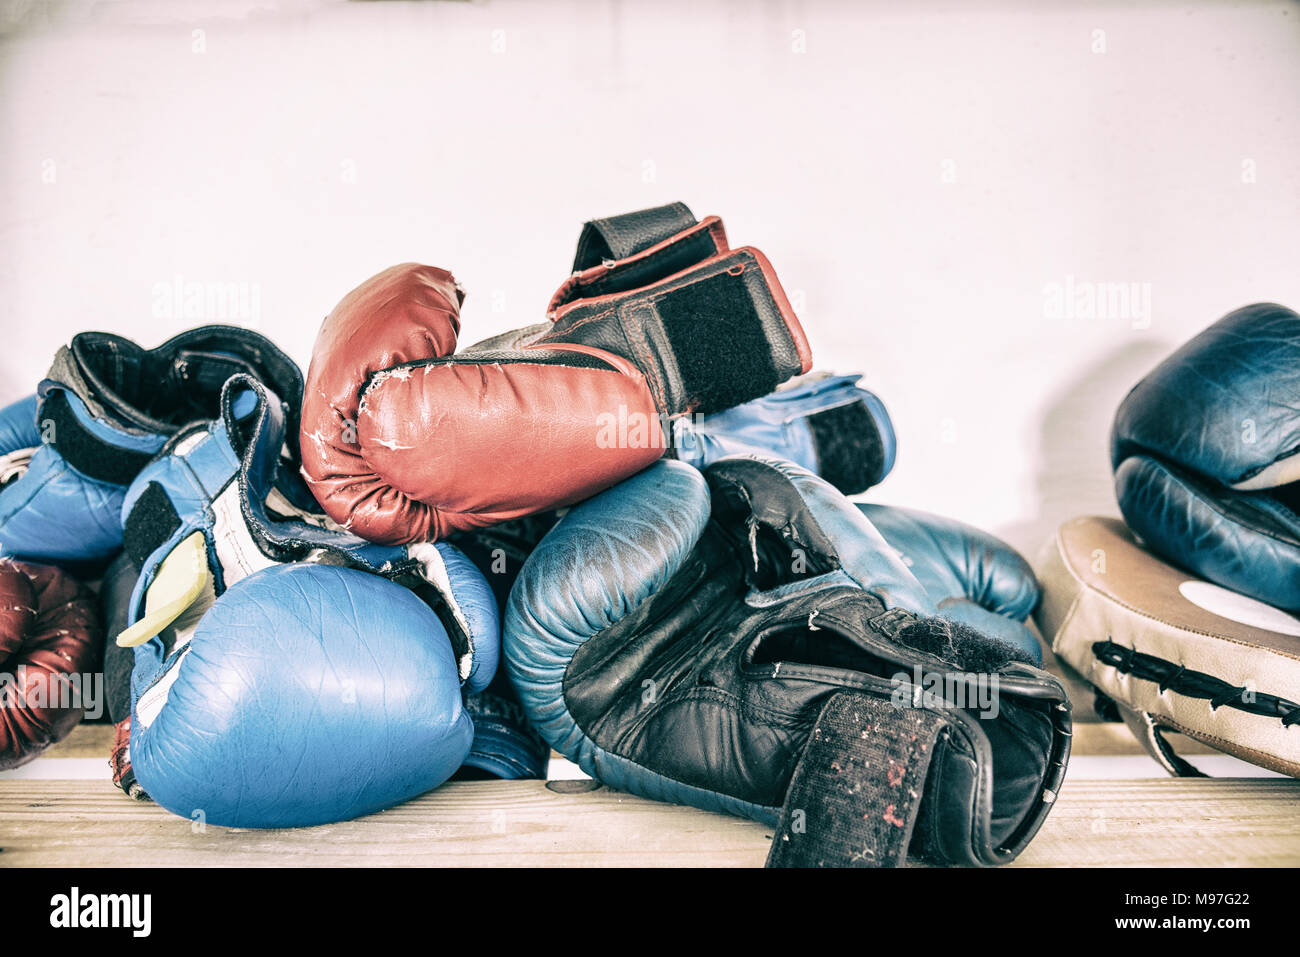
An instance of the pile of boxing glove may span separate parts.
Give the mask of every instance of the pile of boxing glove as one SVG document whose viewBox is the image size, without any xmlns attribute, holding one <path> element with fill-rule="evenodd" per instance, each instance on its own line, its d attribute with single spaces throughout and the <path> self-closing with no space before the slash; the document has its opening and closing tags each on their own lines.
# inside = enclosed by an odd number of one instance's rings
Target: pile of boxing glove
<svg viewBox="0 0 1300 957">
<path fill-rule="evenodd" d="M 721 220 L 671 205 L 586 223 L 572 269 L 537 324 L 457 350 L 462 292 L 448 271 L 412 263 L 387 269 L 347 294 L 322 324 L 306 377 L 264 336 L 226 326 L 191 330 L 150 351 L 108 333 L 82 333 L 60 352 L 36 396 L 4 410 L 0 542 L 0 585 L 12 596 L 0 639 L 0 669 L 38 662 L 71 676 L 103 665 L 117 738 L 111 764 L 119 786 L 185 817 L 231 827 L 302 826 L 349 819 L 411 799 L 455 776 L 543 777 L 552 747 L 609 787 L 758 819 L 774 826 L 773 865 L 1001 864 L 1015 857 L 1042 824 L 1066 771 L 1070 706 L 1025 622 L 1039 601 L 1030 567 L 1000 540 L 948 518 L 849 501 L 892 469 L 896 441 L 884 406 L 852 377 L 815 375 L 805 335 L 767 258 L 751 247 L 730 248 Z M 79 716 L 75 702 L 57 713 L 6 714 L 2 755 L 21 762 L 64 734 Z M 104 624 L 75 576 L 98 579 Z"/>
<path fill-rule="evenodd" d="M 1116 413 L 1110 442 L 1116 494 L 1125 521 L 1090 516 L 1065 523 L 1045 550 L 1039 569 L 1045 592 L 1037 620 L 1056 652 L 1098 690 L 1101 709 L 1115 708 L 1152 756 L 1173 775 L 1201 773 L 1177 752 L 1166 732 L 1177 732 L 1273 771 L 1300 777 L 1300 563 L 1300 315 L 1278 304 L 1260 303 L 1233 311 L 1184 344 L 1131 389 Z"/>
</svg>

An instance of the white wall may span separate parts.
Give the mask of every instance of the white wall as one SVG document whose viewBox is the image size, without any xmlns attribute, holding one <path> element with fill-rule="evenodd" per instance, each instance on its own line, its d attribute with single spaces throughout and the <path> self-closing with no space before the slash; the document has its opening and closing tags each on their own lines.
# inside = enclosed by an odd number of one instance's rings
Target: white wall
<svg viewBox="0 0 1300 957">
<path fill-rule="evenodd" d="M 566 271 L 582 220 L 677 199 L 726 219 L 732 242 L 762 247 L 795 297 L 821 367 L 862 371 L 892 410 L 901 441 L 897 470 L 872 497 L 947 512 L 997 530 L 1031 553 L 1063 517 L 1113 509 L 1105 438 L 1121 394 L 1162 354 L 1234 306 L 1266 298 L 1300 307 L 1300 6 L 1277 3 L 1046 4 L 1002 2 L 625 2 L 221 3 L 194 0 L 48 3 L 9 2 L 0 14 L 0 322 L 0 399 L 16 398 L 40 377 L 56 347 L 82 328 L 108 328 L 153 344 L 194 322 L 157 317 L 160 282 L 240 282 L 257 295 L 255 324 L 306 363 L 319 319 L 354 284 L 391 263 L 416 259 L 452 268 L 467 289 L 464 341 L 535 320 Z M 1051 318 L 1045 286 L 1074 281 L 1150 284 L 1149 317 Z"/>
</svg>

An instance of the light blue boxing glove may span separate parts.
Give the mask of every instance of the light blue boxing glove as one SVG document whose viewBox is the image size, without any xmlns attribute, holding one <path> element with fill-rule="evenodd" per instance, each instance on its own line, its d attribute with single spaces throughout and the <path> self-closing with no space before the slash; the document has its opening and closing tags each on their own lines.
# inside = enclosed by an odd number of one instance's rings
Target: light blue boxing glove
<svg viewBox="0 0 1300 957">
<path fill-rule="evenodd" d="M 461 695 L 488 687 L 500 655 L 497 609 L 487 581 L 457 549 L 444 543 L 393 547 L 370 544 L 295 506 L 275 475 L 286 426 L 282 406 L 257 379 L 233 376 L 222 393 L 220 420 L 182 430 L 133 482 L 122 503 L 126 551 L 141 567 L 118 644 L 135 645 L 130 756 L 139 785 L 158 803 L 177 814 L 220 826 L 269 828 L 323 824 L 377 811 L 436 787 L 462 766 L 475 732 Z"/>
<path fill-rule="evenodd" d="M 936 615 L 971 626 L 985 634 L 1001 639 L 1028 655 L 1036 666 L 1042 663 L 1041 643 L 1024 622 L 1039 604 L 1040 588 L 1031 567 L 1013 547 L 992 535 L 957 520 L 917 510 L 874 504 L 856 505 L 899 556 L 936 605 Z"/>
<path fill-rule="evenodd" d="M 879 397 L 857 385 L 861 375 L 837 376 L 816 373 L 796 378 L 773 393 L 717 414 L 694 418 L 687 416 L 673 421 L 673 439 L 676 458 L 701 469 L 726 455 L 749 454 L 775 456 L 792 461 L 827 480 L 844 494 L 858 494 L 881 482 L 893 468 L 896 452 L 896 438 L 888 412 Z"/>
<path fill-rule="evenodd" d="M 171 435 L 191 422 L 214 418 L 222 385 L 234 373 L 248 373 L 269 384 L 296 411 L 301 404 L 302 377 L 294 362 L 262 335 L 239 327 L 210 325 L 183 332 L 150 351 L 123 337 L 101 332 L 80 333 L 59 351 L 37 393 L 0 410 L 0 554 L 47 562 L 96 562 L 121 549 L 120 509 L 126 487 Z"/>
</svg>

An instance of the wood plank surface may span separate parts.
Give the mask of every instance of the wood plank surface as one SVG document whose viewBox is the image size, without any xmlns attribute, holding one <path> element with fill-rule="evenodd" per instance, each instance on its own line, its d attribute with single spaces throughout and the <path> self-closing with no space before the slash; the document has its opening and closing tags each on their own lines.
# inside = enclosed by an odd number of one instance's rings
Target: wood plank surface
<svg viewBox="0 0 1300 957">
<path fill-rule="evenodd" d="M 1076 756 L 1121 756 L 1142 755 L 1146 753 L 1124 724 L 1117 722 L 1075 722 L 1071 753 Z M 113 738 L 113 726 L 105 724 L 83 724 L 75 728 L 65 740 L 53 746 L 38 759 L 44 761 L 60 758 L 102 758 L 107 761 Z M 1199 742 L 1170 732 L 1167 736 L 1180 754 L 1215 754 L 1220 753 Z"/>
<path fill-rule="evenodd" d="M 399 807 L 355 821 L 307 829 L 264 831 L 203 827 L 149 804 L 130 801 L 105 781 L 0 781 L 0 866 L 119 866 L 123 865 L 300 866 L 762 866 L 772 832 L 762 824 L 624 795 L 588 782 L 455 782 Z M 1300 864 L 1300 780 L 1157 780 L 1068 782 L 1045 826 L 1016 864 L 1022 866 L 1279 866 Z"/>
</svg>

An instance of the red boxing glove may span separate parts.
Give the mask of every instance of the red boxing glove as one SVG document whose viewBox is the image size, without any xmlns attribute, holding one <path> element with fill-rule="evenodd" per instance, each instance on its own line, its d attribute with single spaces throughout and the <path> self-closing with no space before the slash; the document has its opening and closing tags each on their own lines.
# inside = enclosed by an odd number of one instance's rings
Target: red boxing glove
<svg viewBox="0 0 1300 957">
<path fill-rule="evenodd" d="M 303 475 L 330 517 L 363 537 L 385 542 L 414 541 L 430 537 L 437 525 L 429 507 L 394 486 L 369 460 L 384 448 L 360 444 L 361 390 L 378 371 L 407 368 L 407 364 L 453 353 L 459 329 L 459 308 L 463 295 L 449 272 L 435 267 L 404 263 L 379 273 L 345 296 L 325 321 L 317 337 L 305 390 L 300 431 Z"/>
<path fill-rule="evenodd" d="M 588 223 L 581 240 L 574 274 L 552 301 L 552 321 L 500 336 L 453 356 L 461 295 L 447 271 L 408 263 L 379 274 L 348 295 L 326 319 L 313 354 L 305 394 L 301 441 L 304 473 L 328 515 L 365 539 L 394 544 L 434 539 L 580 501 L 628 477 L 661 457 L 667 446 L 664 419 L 684 413 L 712 414 L 757 397 L 812 366 L 807 340 L 767 259 L 754 248 L 728 249 L 720 221 L 713 217 L 699 224 L 681 204 Z"/>
<path fill-rule="evenodd" d="M 82 718 L 81 685 L 96 670 L 104 638 L 97 608 L 90 591 L 58 568 L 0 559 L 0 770 L 12 769 L 33 759 L 52 744 L 64 738 Z"/>
</svg>

